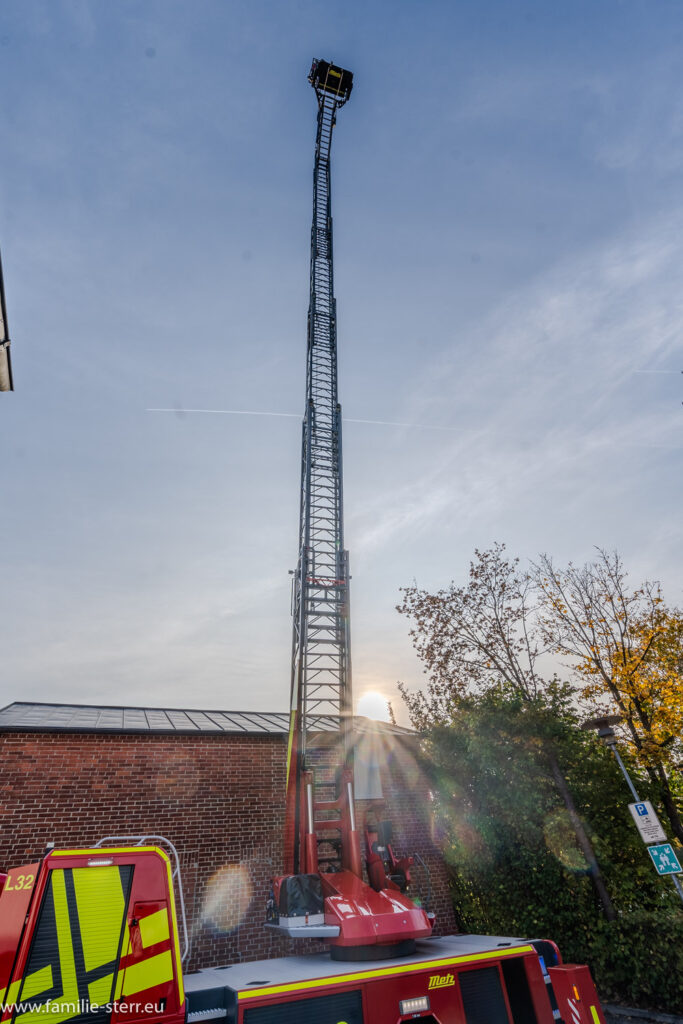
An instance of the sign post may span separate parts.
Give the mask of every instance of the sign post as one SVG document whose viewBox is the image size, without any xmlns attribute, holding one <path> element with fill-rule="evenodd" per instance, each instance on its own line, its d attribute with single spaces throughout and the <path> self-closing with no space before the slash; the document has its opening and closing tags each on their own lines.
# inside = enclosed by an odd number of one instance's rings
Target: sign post
<svg viewBox="0 0 683 1024">
<path fill-rule="evenodd" d="M 677 876 L 683 870 L 671 845 L 666 841 L 667 837 L 650 802 L 640 800 L 636 789 L 616 746 L 616 736 L 612 726 L 622 721 L 621 716 L 615 715 L 590 719 L 582 724 L 583 729 L 596 729 L 599 736 L 613 753 L 635 801 L 628 806 L 643 841 L 648 848 L 648 852 L 659 875 L 669 875 L 683 903 L 683 887 Z"/>
</svg>

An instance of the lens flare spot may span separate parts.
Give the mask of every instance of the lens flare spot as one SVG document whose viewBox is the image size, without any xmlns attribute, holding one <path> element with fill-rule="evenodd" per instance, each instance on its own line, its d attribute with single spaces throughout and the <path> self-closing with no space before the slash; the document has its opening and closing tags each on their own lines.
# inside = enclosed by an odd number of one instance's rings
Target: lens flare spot
<svg viewBox="0 0 683 1024">
<path fill-rule="evenodd" d="M 547 816 L 544 823 L 544 837 L 547 848 L 559 861 L 566 870 L 576 873 L 585 873 L 588 869 L 588 864 L 584 855 L 578 845 L 576 836 L 567 809 L 557 809 Z"/>
<path fill-rule="evenodd" d="M 204 892 L 201 915 L 202 923 L 216 932 L 227 933 L 234 931 L 243 921 L 253 897 L 253 889 L 249 872 L 244 864 L 224 865 L 208 880 Z"/>
<path fill-rule="evenodd" d="M 490 865 L 493 859 L 482 834 L 470 823 L 461 819 L 457 819 L 452 822 L 454 844 L 453 848 L 457 851 L 460 858 L 465 862 L 476 864 L 478 868 Z"/>
<path fill-rule="evenodd" d="M 369 718 L 379 721 L 389 722 L 391 720 L 388 701 L 382 694 L 376 691 L 368 691 L 361 696 L 357 703 L 357 714 Z"/>
</svg>

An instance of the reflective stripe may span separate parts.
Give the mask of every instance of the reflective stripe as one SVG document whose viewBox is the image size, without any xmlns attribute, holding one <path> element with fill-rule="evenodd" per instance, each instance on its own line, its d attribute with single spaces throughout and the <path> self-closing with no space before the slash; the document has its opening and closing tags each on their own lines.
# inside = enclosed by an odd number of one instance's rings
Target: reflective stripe
<svg viewBox="0 0 683 1024">
<path fill-rule="evenodd" d="M 111 1000 L 112 988 L 114 975 L 111 973 L 93 982 L 88 985 L 88 992 L 90 1003 L 94 1005 L 102 1006 L 108 1004 Z"/>
<path fill-rule="evenodd" d="M 570 997 L 568 1000 L 568 1004 L 572 1017 L 573 1024 L 581 1024 L 581 1015 L 577 1005 Z"/>
<path fill-rule="evenodd" d="M 92 857 L 105 858 L 110 855 L 115 854 L 149 852 L 154 852 L 160 855 L 165 861 L 169 859 L 162 849 L 152 846 L 148 847 L 138 846 L 120 847 L 115 848 L 107 847 L 93 848 L 87 849 L 83 848 L 71 850 L 54 850 L 49 854 L 50 859 L 54 857 L 63 857 L 88 856 Z"/>
<path fill-rule="evenodd" d="M 590 1007 L 591 1015 L 595 1024 L 601 1024 L 600 1018 L 597 1010 L 595 1006 L 591 1005 Z"/>
<path fill-rule="evenodd" d="M 20 988 L 23 979 L 19 979 L 11 984 L 8 989 L 6 1003 L 9 1005 L 16 1003 Z"/>
<path fill-rule="evenodd" d="M 169 928 L 168 913 L 164 907 L 158 911 L 139 920 L 139 928 L 143 948 L 145 948 L 165 940 L 169 938 Z"/>
<path fill-rule="evenodd" d="M 290 719 L 288 743 L 286 766 L 286 785 L 288 785 L 290 772 L 292 750 L 294 734 L 294 728 L 296 712 L 291 710 L 290 715 Z"/>
<path fill-rule="evenodd" d="M 173 878 L 170 858 L 166 857 L 168 885 L 170 896 L 170 907 L 171 923 L 173 939 L 173 946 L 175 958 L 177 987 L 179 1007 L 182 1007 L 185 998 L 179 941 L 179 935 L 176 912 Z"/>
<path fill-rule="evenodd" d="M 28 1011 L 21 1014 L 21 1024 L 33 1024 L 48 1017 L 51 1024 L 61 1024 L 78 1013 L 79 996 L 67 901 L 64 873 L 64 869 L 52 869 L 51 879 L 62 986 L 62 992 L 59 998 L 33 1011 Z M 61 1008 L 61 1012 L 53 1012 L 56 1008 Z"/>
<path fill-rule="evenodd" d="M 95 870 L 85 867 L 72 869 L 84 958 L 84 965 L 87 972 L 116 960 L 125 908 L 125 902 L 118 866 L 104 866 Z"/>
<path fill-rule="evenodd" d="M 120 969 L 118 974 L 115 992 L 115 1001 L 120 999 L 124 981 L 125 977 L 125 968 Z"/>
<path fill-rule="evenodd" d="M 122 992 L 124 997 L 129 996 L 168 982 L 173 980 L 173 967 L 172 956 L 170 950 L 147 959 L 132 964 L 125 969 L 125 975 Z"/>
<path fill-rule="evenodd" d="M 120 998 L 125 977 L 126 968 L 121 966 L 123 959 L 129 955 L 131 951 L 131 940 L 129 927 L 126 925 L 126 936 L 122 947 L 121 960 L 119 963 L 119 969 L 117 977 L 115 992 L 115 1001 Z"/>
<path fill-rule="evenodd" d="M 244 1000 L 261 996 L 322 987 L 366 980 L 371 978 L 388 977 L 398 974 L 402 975 L 460 964 L 465 964 L 485 960 L 505 958 L 523 953 L 534 952 L 533 946 L 527 946 L 498 950 L 466 956 L 402 965 L 382 970 L 376 970 L 310 980 L 284 985 L 245 990 L 238 992 L 239 999 Z"/>
<path fill-rule="evenodd" d="M 39 970 L 34 972 L 26 977 L 22 993 L 22 1002 L 28 1000 L 41 993 L 53 987 L 53 979 L 52 966 L 49 964 Z"/>
</svg>

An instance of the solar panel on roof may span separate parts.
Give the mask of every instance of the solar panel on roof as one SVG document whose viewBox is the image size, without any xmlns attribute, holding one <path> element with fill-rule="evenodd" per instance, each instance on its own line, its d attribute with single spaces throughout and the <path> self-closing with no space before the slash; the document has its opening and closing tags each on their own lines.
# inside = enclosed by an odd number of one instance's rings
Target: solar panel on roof
<svg viewBox="0 0 683 1024">
<path fill-rule="evenodd" d="M 113 726 L 123 726 L 123 711 L 120 709 L 101 709 L 98 722 L 102 725 Z"/>
<path fill-rule="evenodd" d="M 191 731 L 196 731 L 196 727 L 186 713 L 182 711 L 169 710 L 167 713 L 171 724 L 177 729 L 185 729 Z"/>
<path fill-rule="evenodd" d="M 242 717 L 246 719 L 250 724 L 251 730 L 256 729 L 267 732 L 279 731 L 281 730 L 275 728 L 273 724 L 269 721 L 267 717 L 258 713 L 242 713 Z"/>
<path fill-rule="evenodd" d="M 247 726 L 243 723 L 239 714 L 229 714 L 225 714 L 226 719 L 230 724 L 230 731 L 247 731 Z"/>
<path fill-rule="evenodd" d="M 93 725 L 97 724 L 99 717 L 98 709 L 89 709 L 78 712 L 76 711 L 72 712 L 72 717 L 83 724 Z"/>
<path fill-rule="evenodd" d="M 255 713 L 253 714 L 245 715 L 253 724 L 268 732 L 273 731 L 273 724 L 267 717 L 260 714 Z"/>
<path fill-rule="evenodd" d="M 289 718 L 288 713 L 165 709 L 156 708 L 152 709 L 75 705 L 37 704 L 25 702 L 16 702 L 0 710 L 0 730 L 20 729 L 33 731 L 136 732 L 181 733 L 191 734 L 206 733 L 256 733 L 279 734 L 288 732 Z M 361 717 L 354 719 L 354 728 L 361 733 L 378 729 L 395 734 L 410 735 L 413 730 L 387 723 L 377 723 Z M 330 716 L 320 716 L 315 721 L 315 731 L 332 732 L 338 730 L 338 718 Z"/>
<path fill-rule="evenodd" d="M 144 711 L 136 709 L 124 709 L 123 724 L 124 728 L 141 729 L 147 730 L 149 727 Z"/>
<path fill-rule="evenodd" d="M 151 710 L 147 710 L 146 713 L 148 722 L 151 729 L 168 729 L 172 727 L 167 713 L 163 711 Z"/>
<path fill-rule="evenodd" d="M 203 712 L 188 712 L 189 717 L 196 726 L 203 731 L 211 729 L 214 725 L 209 717 Z"/>
<path fill-rule="evenodd" d="M 219 730 L 224 731 L 229 727 L 229 720 L 225 714 L 221 712 L 207 712 L 208 716 L 214 724 Z"/>
<path fill-rule="evenodd" d="M 273 713 L 269 714 L 259 712 L 257 715 L 255 713 L 253 717 L 264 724 L 266 731 L 272 732 L 276 732 L 288 729 L 289 724 L 289 720 L 287 715 Z"/>
</svg>

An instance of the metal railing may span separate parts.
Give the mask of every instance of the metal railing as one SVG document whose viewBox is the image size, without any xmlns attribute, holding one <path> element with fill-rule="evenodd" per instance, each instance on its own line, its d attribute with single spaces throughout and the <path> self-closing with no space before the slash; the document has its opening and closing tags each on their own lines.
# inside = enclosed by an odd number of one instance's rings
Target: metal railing
<svg viewBox="0 0 683 1024">
<path fill-rule="evenodd" d="M 181 963 L 185 963 L 190 954 L 190 941 L 187 923 L 179 857 L 174 844 L 164 836 L 153 834 L 141 835 L 105 836 L 95 844 L 95 848 L 104 848 L 106 844 L 131 844 L 135 846 L 143 846 L 147 844 L 165 847 L 165 852 L 170 852 L 172 863 L 172 877 L 177 889 L 178 901 L 180 909 L 183 932 L 183 951 L 181 955 Z"/>
</svg>

